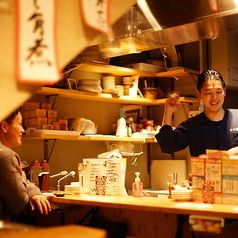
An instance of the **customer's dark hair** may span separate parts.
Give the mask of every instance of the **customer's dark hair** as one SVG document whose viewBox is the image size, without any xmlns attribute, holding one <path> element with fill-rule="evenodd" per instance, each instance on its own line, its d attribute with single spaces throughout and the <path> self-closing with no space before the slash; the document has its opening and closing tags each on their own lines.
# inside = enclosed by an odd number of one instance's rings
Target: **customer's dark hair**
<svg viewBox="0 0 238 238">
<path fill-rule="evenodd" d="M 225 89 L 226 85 L 222 75 L 217 71 L 215 70 L 207 70 L 205 71 L 204 71 L 199 75 L 197 83 L 197 90 L 200 92 L 204 82 L 209 79 L 210 79 L 214 78 L 213 79 L 221 81 L 223 89 L 224 87 Z"/>
<path fill-rule="evenodd" d="M 7 123 L 11 123 L 14 118 L 16 117 L 19 112 L 22 113 L 22 106 L 19 107 L 7 117 L 4 121 L 9 122 Z"/>
</svg>

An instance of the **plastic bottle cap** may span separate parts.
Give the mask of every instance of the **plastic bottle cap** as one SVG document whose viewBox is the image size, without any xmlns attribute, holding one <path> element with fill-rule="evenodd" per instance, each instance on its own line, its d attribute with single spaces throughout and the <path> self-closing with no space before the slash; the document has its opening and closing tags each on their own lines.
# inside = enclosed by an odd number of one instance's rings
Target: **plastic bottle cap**
<svg viewBox="0 0 238 238">
<path fill-rule="evenodd" d="M 139 179 L 140 172 L 136 172 L 135 175 L 136 175 L 135 182 L 140 182 L 140 177 Z"/>
<path fill-rule="evenodd" d="M 49 166 L 49 164 L 46 160 L 43 160 L 42 164 L 41 162 L 41 166 Z"/>
<path fill-rule="evenodd" d="M 35 166 L 40 166 L 40 163 L 36 160 L 30 165 Z"/>
</svg>

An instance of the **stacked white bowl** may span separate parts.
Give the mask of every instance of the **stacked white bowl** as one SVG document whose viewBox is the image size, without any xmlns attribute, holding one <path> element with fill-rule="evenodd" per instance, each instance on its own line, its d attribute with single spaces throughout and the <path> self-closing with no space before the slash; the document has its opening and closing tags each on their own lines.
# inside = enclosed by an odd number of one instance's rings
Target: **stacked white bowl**
<svg viewBox="0 0 238 238">
<path fill-rule="evenodd" d="M 185 190 L 172 190 L 171 193 L 171 197 L 176 200 L 179 201 L 188 201 L 192 200 L 192 190 L 187 189 Z"/>
<path fill-rule="evenodd" d="M 98 79 L 81 79 L 79 80 L 78 81 L 78 90 L 83 91 L 94 92 L 98 93 L 102 91 L 102 89 L 100 85 L 100 80 Z"/>
<path fill-rule="evenodd" d="M 102 81 L 103 85 L 103 89 L 108 89 L 106 90 L 110 89 L 108 90 L 113 89 L 115 89 L 115 77 L 113 76 L 106 76 L 105 77 L 104 76 Z"/>
<path fill-rule="evenodd" d="M 78 194 L 79 192 L 79 183 L 77 182 L 71 182 L 71 184 L 69 185 L 65 185 L 64 188 L 65 191 L 75 193 L 73 194 Z"/>
</svg>

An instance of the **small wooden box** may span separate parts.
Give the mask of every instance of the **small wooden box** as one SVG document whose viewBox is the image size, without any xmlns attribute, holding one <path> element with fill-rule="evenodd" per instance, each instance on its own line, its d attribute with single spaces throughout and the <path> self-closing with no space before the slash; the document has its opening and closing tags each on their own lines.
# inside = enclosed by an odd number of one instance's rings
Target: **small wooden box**
<svg viewBox="0 0 238 238">
<path fill-rule="evenodd" d="M 48 125 L 53 125 L 54 122 L 57 122 L 57 118 L 48 118 Z"/>
<path fill-rule="evenodd" d="M 31 126 L 42 126 L 47 124 L 47 118 L 37 117 L 38 118 L 33 118 L 29 119 L 31 120 L 30 124 L 31 122 Z"/>
<path fill-rule="evenodd" d="M 24 119 L 29 118 L 30 118 L 30 111 L 28 110 L 24 110 L 23 113 L 23 118 L 26 118 Z"/>
<path fill-rule="evenodd" d="M 35 110 L 30 110 L 30 118 L 34 118 L 39 117 L 46 118 L 46 110 L 44 109 L 33 109 Z"/>
<path fill-rule="evenodd" d="M 45 130 L 53 130 L 53 125 L 42 125 L 42 129 Z"/>
<path fill-rule="evenodd" d="M 52 108 L 52 104 L 50 103 L 41 103 L 41 109 L 51 110 Z"/>
<path fill-rule="evenodd" d="M 57 110 L 47 110 L 47 118 L 57 118 L 58 114 Z"/>
<path fill-rule="evenodd" d="M 53 125 L 53 129 L 56 130 L 63 130 L 67 131 L 68 129 L 67 125 L 65 124 L 67 123 L 61 122 L 54 122 Z"/>
<path fill-rule="evenodd" d="M 23 110 L 29 110 L 36 109 L 40 109 L 40 103 L 38 102 L 25 102 L 23 105 Z"/>
<path fill-rule="evenodd" d="M 68 128 L 68 119 L 62 118 L 58 118 L 58 122 L 60 122 L 65 123 Z"/>
<path fill-rule="evenodd" d="M 24 118 L 24 126 L 26 127 L 30 127 L 31 125 L 31 119 L 30 118 L 26 118 L 25 120 Z"/>
</svg>

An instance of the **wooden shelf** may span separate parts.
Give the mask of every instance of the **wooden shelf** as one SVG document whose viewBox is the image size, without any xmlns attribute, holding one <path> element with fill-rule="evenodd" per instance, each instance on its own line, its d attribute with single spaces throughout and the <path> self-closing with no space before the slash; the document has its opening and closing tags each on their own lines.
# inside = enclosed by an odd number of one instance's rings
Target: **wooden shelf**
<svg viewBox="0 0 238 238">
<path fill-rule="evenodd" d="M 123 96 L 118 97 L 111 94 L 103 93 L 93 93 L 74 90 L 63 89 L 48 87 L 42 87 L 34 93 L 38 95 L 50 96 L 54 96 L 65 98 L 81 100 L 95 101 L 116 103 L 123 104 L 134 104 L 148 106 L 159 105 L 164 104 L 167 98 L 153 100 L 144 98 L 137 97 Z M 183 77 L 187 76 L 191 74 L 198 74 L 199 72 L 181 67 L 177 67 L 172 70 L 168 72 L 164 72 L 154 73 L 142 71 L 124 67 L 120 67 L 114 66 L 95 63 L 86 63 L 78 66 L 75 70 L 78 70 L 92 72 L 105 74 L 109 74 L 117 76 L 127 76 L 136 75 L 145 76 L 162 77 L 166 77 L 170 78 L 174 76 L 177 77 Z M 156 143 L 156 139 L 152 138 L 142 138 L 120 137 L 106 135 L 86 136 L 82 136 L 53 134 L 44 134 L 36 133 L 36 134 L 23 135 L 23 139 L 43 139 L 47 140 L 52 139 L 66 140 L 89 141 L 116 142 L 125 141 L 137 143 Z M 196 98 L 182 97 L 178 100 L 181 102 L 192 103 L 196 103 L 200 101 Z"/>
<path fill-rule="evenodd" d="M 108 65 L 96 63 L 83 63 L 82 65 L 78 65 L 78 67 L 74 70 L 78 70 L 82 71 L 99 73 L 104 74 L 109 74 L 117 76 L 128 76 L 135 75 L 146 76 L 159 77 L 172 78 L 173 76 L 178 77 L 185 77 L 190 75 L 192 74 L 197 75 L 200 73 L 197 71 L 186 68 L 181 67 L 177 67 L 169 68 L 169 71 L 163 72 L 154 73 L 145 71 L 142 71 L 130 68 Z"/>
<path fill-rule="evenodd" d="M 125 96 L 115 97 L 113 95 L 104 93 L 93 93 L 74 90 L 63 89 L 48 87 L 42 87 L 41 89 L 35 92 L 35 94 L 48 96 L 57 95 L 58 97 L 76 99 L 86 100 L 93 101 L 109 102 L 114 103 L 128 104 L 147 105 L 159 105 L 164 104 L 167 98 L 153 100 L 144 98 L 134 97 Z M 179 101 L 184 102 L 191 103 L 195 103 L 200 101 L 197 98 L 181 97 Z"/>
<path fill-rule="evenodd" d="M 124 142 L 143 143 L 156 143 L 156 139 L 152 138 L 141 138 L 123 137 L 119 137 L 111 135 L 97 135 L 83 136 L 85 135 L 80 136 L 68 135 L 53 134 L 48 134 L 32 133 L 34 134 L 23 135 L 23 139 L 41 139 L 48 140 L 52 139 L 67 140 L 86 141 L 91 142 L 119 142 L 123 141 Z"/>
</svg>

